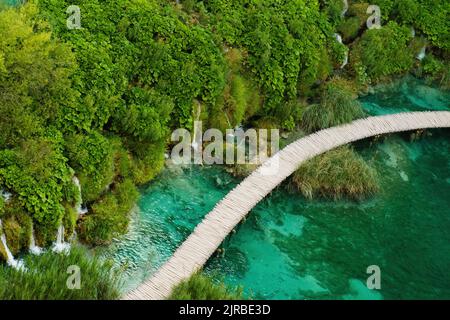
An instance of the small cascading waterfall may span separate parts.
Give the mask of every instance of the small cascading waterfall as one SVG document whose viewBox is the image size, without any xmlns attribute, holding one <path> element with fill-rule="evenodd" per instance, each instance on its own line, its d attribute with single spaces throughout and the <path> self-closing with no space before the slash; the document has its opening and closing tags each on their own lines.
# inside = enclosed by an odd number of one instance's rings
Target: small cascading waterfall
<svg viewBox="0 0 450 320">
<path fill-rule="evenodd" d="M 30 236 L 30 241 L 29 252 L 32 254 L 36 255 L 40 255 L 42 252 L 42 248 L 38 247 L 36 244 L 34 232 L 34 229 L 32 225 L 31 235 Z"/>
<path fill-rule="evenodd" d="M 79 216 L 86 214 L 88 211 L 86 207 L 83 207 L 83 202 L 81 192 L 81 185 L 79 180 L 75 175 L 72 179 L 73 183 L 75 184 L 78 189 L 79 193 L 79 196 L 76 203 L 76 208 L 75 208 Z"/>
<path fill-rule="evenodd" d="M 419 60 L 422 61 L 426 56 L 426 48 L 427 48 L 425 44 L 421 49 L 417 56 L 415 57 Z"/>
<path fill-rule="evenodd" d="M 55 241 L 53 248 L 53 251 L 58 253 L 63 252 L 67 252 L 70 248 L 70 244 L 65 242 L 64 241 L 64 234 L 65 230 L 63 225 L 62 222 L 58 228 L 57 235 L 56 243 Z"/>
<path fill-rule="evenodd" d="M 348 63 L 348 49 L 347 49 L 344 59 L 344 60 L 341 65 L 340 68 L 341 69 L 343 69 Z M 345 46 L 343 43 L 342 36 L 339 34 L 335 33 L 334 36 L 337 41 L 341 44 Z"/>
<path fill-rule="evenodd" d="M 3 198 L 5 202 L 9 202 L 12 196 L 12 194 L 11 193 L 6 191 L 2 189 L 0 189 L 0 197 L 2 197 Z"/>
<path fill-rule="evenodd" d="M 0 239 L 6 253 L 7 259 L 7 264 L 15 269 L 24 271 L 26 269 L 22 260 L 16 260 L 9 249 L 8 245 L 7 244 L 6 235 L 1 231 L 3 233 L 0 235 Z M 0 230 L 2 230 L 3 230 L 1 218 L 0 220 Z"/>
<path fill-rule="evenodd" d="M 343 9 L 341 13 L 341 17 L 344 17 L 346 14 L 349 8 L 348 2 L 347 0 L 343 0 Z"/>
<path fill-rule="evenodd" d="M 420 61 L 422 61 L 426 56 L 426 54 L 427 44 L 425 43 L 416 56 L 416 58 Z M 416 32 L 414 28 L 414 27 L 411 26 L 410 30 L 411 32 L 411 37 L 414 38 L 416 37 Z M 424 41 L 423 37 L 422 40 Z"/>
<path fill-rule="evenodd" d="M 194 124 L 194 130 L 192 142 L 191 147 L 196 151 L 198 150 L 199 142 L 201 143 L 201 138 L 200 136 L 200 141 L 196 141 L 198 140 L 197 134 L 200 133 L 199 123 L 201 115 L 202 108 L 201 103 L 197 101 L 197 107 L 195 119 Z"/>
</svg>

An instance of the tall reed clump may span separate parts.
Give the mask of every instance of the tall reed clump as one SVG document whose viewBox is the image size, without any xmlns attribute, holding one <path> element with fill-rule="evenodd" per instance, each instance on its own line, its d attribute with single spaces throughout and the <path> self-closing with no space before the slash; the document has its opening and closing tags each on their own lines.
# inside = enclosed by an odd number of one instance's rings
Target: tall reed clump
<svg viewBox="0 0 450 320">
<path fill-rule="evenodd" d="M 325 85 L 319 104 L 314 104 L 307 107 L 302 116 L 302 126 L 305 131 L 312 132 L 334 126 L 350 122 L 356 119 L 364 116 L 364 112 L 358 100 L 353 86 L 350 82 L 343 79 L 336 78 Z"/>
<path fill-rule="evenodd" d="M 182 282 L 173 290 L 169 300 L 240 300 L 244 299 L 243 295 L 242 288 L 235 288 L 235 289 L 227 287 L 224 283 L 217 284 L 208 276 L 198 273 L 192 276 L 187 280 Z"/>
<path fill-rule="evenodd" d="M 120 297 L 120 278 L 117 271 L 113 271 L 111 263 L 102 261 L 98 258 L 89 256 L 87 250 L 80 247 L 73 247 L 69 254 L 57 254 L 49 251 L 40 256 L 27 255 L 24 259 L 27 271 L 19 271 L 4 265 L 0 265 L 0 300 L 105 300 L 116 299 Z M 71 273 L 69 266 L 75 266 L 79 267 L 80 273 L 80 289 L 72 289 L 67 285 Z"/>
<path fill-rule="evenodd" d="M 293 175 L 290 185 L 293 189 L 297 190 L 310 199 L 317 197 L 322 197 L 336 199 L 347 197 L 355 200 L 359 200 L 374 194 L 379 190 L 379 186 L 376 171 L 367 164 L 362 157 L 349 147 L 345 146 L 328 152 L 312 159 L 303 164 Z"/>
</svg>

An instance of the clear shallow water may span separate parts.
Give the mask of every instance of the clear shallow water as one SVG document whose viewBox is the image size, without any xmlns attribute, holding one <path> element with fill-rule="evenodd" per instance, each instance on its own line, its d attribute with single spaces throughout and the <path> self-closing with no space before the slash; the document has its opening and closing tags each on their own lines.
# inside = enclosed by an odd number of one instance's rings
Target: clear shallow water
<svg viewBox="0 0 450 320">
<path fill-rule="evenodd" d="M 129 233 L 123 237 L 115 240 L 111 246 L 101 252 L 102 255 L 113 260 L 117 266 L 125 270 L 125 291 L 135 288 L 139 283 L 146 279 L 162 265 L 202 219 L 224 195 L 233 188 L 238 181 L 234 179 L 218 167 L 194 167 L 172 170 L 166 170 L 149 186 L 141 190 L 142 196 L 133 215 Z"/>
<path fill-rule="evenodd" d="M 22 3 L 22 0 L 0 0 L 0 4 L 4 4 L 14 6 Z"/>
<path fill-rule="evenodd" d="M 411 142 L 409 134 L 390 136 L 375 143 L 367 141 L 355 145 L 361 154 L 376 167 L 380 175 L 382 190 L 375 198 L 359 203 L 344 201 L 308 201 L 300 196 L 288 193 L 282 186 L 255 208 L 248 218 L 224 244 L 225 255 L 213 257 L 206 266 L 206 271 L 232 285 L 244 285 L 246 294 L 254 298 L 273 299 L 367 299 L 450 298 L 450 150 L 449 130 L 434 130 L 431 135 Z M 142 197 L 130 233 L 118 241 L 103 254 L 114 259 L 118 265 L 126 266 L 126 290 L 133 288 L 162 264 L 202 218 L 237 182 L 220 168 L 193 167 L 181 171 L 173 172 L 167 171 L 155 182 L 142 191 Z M 379 88 L 377 94 L 361 99 L 370 114 L 390 113 L 409 110 L 439 109 L 448 108 L 447 93 L 424 87 L 421 82 L 410 79 L 398 85 Z M 381 291 L 373 291 L 366 288 L 366 267 L 376 264 L 381 268 Z"/>
<path fill-rule="evenodd" d="M 421 80 L 411 77 L 406 77 L 400 81 L 396 81 L 388 85 L 382 85 L 375 88 L 375 93 L 362 99 L 365 108 L 367 112 L 373 115 L 389 114 L 407 111 L 450 110 L 450 91 L 442 91 L 436 88 L 428 86 Z"/>
</svg>

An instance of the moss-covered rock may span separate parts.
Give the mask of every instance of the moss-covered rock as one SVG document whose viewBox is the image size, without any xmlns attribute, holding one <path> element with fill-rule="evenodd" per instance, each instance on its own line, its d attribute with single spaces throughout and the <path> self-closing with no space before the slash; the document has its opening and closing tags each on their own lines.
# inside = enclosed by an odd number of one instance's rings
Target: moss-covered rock
<svg viewBox="0 0 450 320">
<path fill-rule="evenodd" d="M 362 1 L 351 1 L 348 12 L 348 16 L 353 17 L 358 17 L 361 22 L 361 23 L 365 23 L 368 17 L 367 10 L 370 4 L 366 2 Z"/>
<path fill-rule="evenodd" d="M 353 41 L 359 34 L 362 29 L 364 25 L 364 21 L 362 21 L 359 17 L 355 16 L 344 20 L 338 27 L 338 31 L 342 36 L 343 40 L 345 43 Z"/>
<path fill-rule="evenodd" d="M 84 242 L 93 245 L 102 245 L 110 243 L 113 238 L 126 232 L 129 224 L 129 216 L 132 209 L 139 196 L 139 192 L 130 179 L 127 179 L 119 183 L 117 183 L 112 187 L 111 191 L 102 197 L 91 206 L 89 213 L 83 216 L 78 226 L 78 234 L 80 239 Z"/>
<path fill-rule="evenodd" d="M 5 261 L 7 261 L 7 256 L 6 251 L 4 247 L 2 242 L 0 240 L 0 262 Z M 1 232 L 0 234 L 1 236 Z"/>
<path fill-rule="evenodd" d="M 69 239 L 73 234 L 76 227 L 77 217 L 78 219 L 78 213 L 74 207 L 67 205 L 65 207 L 65 213 L 62 221 L 65 231 L 65 239 Z"/>
<path fill-rule="evenodd" d="M 28 248 L 30 240 L 31 234 L 31 227 L 32 221 L 30 217 L 23 213 L 21 213 L 16 215 L 12 215 L 2 219 L 3 228 L 3 232 L 7 240 L 8 246 L 13 255 L 17 254 L 21 251 Z"/>
</svg>

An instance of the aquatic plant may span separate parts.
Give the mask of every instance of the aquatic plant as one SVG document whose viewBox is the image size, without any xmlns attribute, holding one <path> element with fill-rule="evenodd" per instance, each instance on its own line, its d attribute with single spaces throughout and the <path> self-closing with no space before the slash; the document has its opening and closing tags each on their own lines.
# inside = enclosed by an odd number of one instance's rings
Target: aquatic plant
<svg viewBox="0 0 450 320">
<path fill-rule="evenodd" d="M 300 192 L 306 197 L 311 199 L 317 197 L 322 197 L 336 199 L 346 197 L 357 200 L 367 197 L 376 193 L 379 189 L 378 181 L 376 171 L 367 164 L 362 157 L 349 147 L 346 146 L 326 153 L 310 160 L 301 166 L 293 175 L 290 184 L 291 188 Z"/>
<path fill-rule="evenodd" d="M 362 108 L 356 97 L 355 89 L 352 83 L 343 79 L 335 78 L 326 84 L 320 99 L 320 103 L 308 106 L 303 113 L 302 117 L 301 126 L 305 131 L 310 132 L 350 122 L 355 119 L 360 118 L 364 115 Z"/>
<path fill-rule="evenodd" d="M 233 289 L 226 286 L 223 282 L 217 283 L 211 277 L 198 272 L 192 276 L 187 280 L 181 283 L 175 288 L 173 290 L 169 300 L 240 300 L 244 299 L 242 291 L 242 288 L 237 288 Z"/>
</svg>

